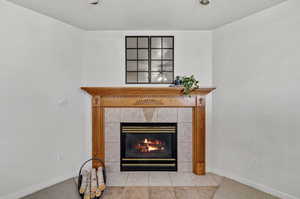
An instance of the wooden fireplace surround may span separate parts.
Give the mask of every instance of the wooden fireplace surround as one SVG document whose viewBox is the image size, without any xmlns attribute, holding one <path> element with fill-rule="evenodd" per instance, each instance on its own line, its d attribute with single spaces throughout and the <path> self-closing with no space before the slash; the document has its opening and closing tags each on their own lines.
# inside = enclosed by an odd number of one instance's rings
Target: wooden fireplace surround
<svg viewBox="0 0 300 199">
<path fill-rule="evenodd" d="M 193 108 L 193 172 L 197 175 L 203 175 L 206 173 L 205 164 L 205 107 L 205 96 L 214 90 L 216 88 L 200 88 L 192 92 L 190 97 L 182 95 L 182 88 L 166 87 L 82 87 L 81 89 L 92 95 L 92 157 L 101 159 L 104 163 L 105 159 L 105 139 L 104 116 L 105 108 L 121 108 L 125 107 L 144 108 L 154 108 L 152 107 L 161 108 L 166 107 L 181 108 L 188 107 Z M 93 162 L 94 167 L 99 166 L 99 162 Z"/>
</svg>

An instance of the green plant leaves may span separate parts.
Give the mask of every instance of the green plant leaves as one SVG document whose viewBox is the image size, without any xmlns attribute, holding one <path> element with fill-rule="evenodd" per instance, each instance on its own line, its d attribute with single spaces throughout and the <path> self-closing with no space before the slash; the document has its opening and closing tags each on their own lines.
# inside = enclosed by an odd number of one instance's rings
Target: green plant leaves
<svg viewBox="0 0 300 199">
<path fill-rule="evenodd" d="M 181 83 L 182 82 L 184 88 L 183 90 L 183 94 L 186 95 L 190 96 L 190 93 L 194 90 L 198 88 L 199 88 L 199 81 L 197 81 L 194 77 L 194 75 L 190 76 L 191 77 L 187 76 L 183 76 L 181 79 Z"/>
</svg>

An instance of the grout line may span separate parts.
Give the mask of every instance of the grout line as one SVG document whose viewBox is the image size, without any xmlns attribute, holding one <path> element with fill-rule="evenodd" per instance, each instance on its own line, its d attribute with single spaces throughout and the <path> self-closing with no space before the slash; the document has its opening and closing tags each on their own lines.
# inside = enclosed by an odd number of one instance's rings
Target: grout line
<svg viewBox="0 0 300 199">
<path fill-rule="evenodd" d="M 124 181 L 124 186 L 127 186 L 128 182 L 129 175 L 130 174 L 126 173 L 125 182 Z"/>
<path fill-rule="evenodd" d="M 174 188 L 173 178 L 172 180 L 171 173 L 168 173 L 169 178 L 170 178 L 172 188 L 173 186 Z"/>
</svg>

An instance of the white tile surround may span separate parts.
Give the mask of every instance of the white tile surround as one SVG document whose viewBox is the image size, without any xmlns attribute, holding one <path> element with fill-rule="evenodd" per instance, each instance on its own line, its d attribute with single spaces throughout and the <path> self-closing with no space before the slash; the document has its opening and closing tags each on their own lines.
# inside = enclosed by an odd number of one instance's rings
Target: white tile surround
<svg viewBox="0 0 300 199">
<path fill-rule="evenodd" d="M 107 167 L 109 172 L 119 172 L 120 168 L 120 122 L 174 122 L 178 123 L 178 172 L 187 172 L 192 173 L 192 108 L 157 108 L 149 110 L 154 112 L 151 120 L 148 116 L 148 121 L 146 120 L 143 108 L 106 108 L 105 111 L 105 159 Z"/>
<path fill-rule="evenodd" d="M 108 182 L 107 182 L 109 186 L 218 186 L 221 177 L 212 174 L 208 174 L 205 176 L 197 176 L 192 173 L 192 108 L 156 108 L 147 110 L 142 108 L 105 108 L 105 158 L 107 170 Z M 178 172 L 120 172 L 120 122 L 178 122 Z M 152 112 L 149 117 L 145 117 L 146 112 Z"/>
</svg>

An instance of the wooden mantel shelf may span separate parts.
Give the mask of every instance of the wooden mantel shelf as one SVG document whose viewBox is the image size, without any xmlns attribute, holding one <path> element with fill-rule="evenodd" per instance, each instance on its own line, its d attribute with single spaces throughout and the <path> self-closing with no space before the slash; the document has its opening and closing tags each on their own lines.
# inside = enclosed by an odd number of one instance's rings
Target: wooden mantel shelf
<svg viewBox="0 0 300 199">
<path fill-rule="evenodd" d="M 119 96 L 138 95 L 140 96 L 145 95 L 155 95 L 164 96 L 162 95 L 169 96 L 178 96 L 183 95 L 183 88 L 177 87 L 81 87 L 81 89 L 86 91 L 88 93 L 93 96 Z M 216 89 L 212 87 L 210 88 L 200 88 L 195 90 L 190 94 L 193 95 L 206 95 Z"/>
<path fill-rule="evenodd" d="M 156 107 L 154 108 L 163 107 L 169 107 L 192 108 L 193 110 L 192 116 L 193 120 L 193 172 L 198 175 L 205 175 L 206 171 L 205 135 L 206 137 L 205 129 L 205 96 L 216 89 L 214 88 L 200 88 L 195 90 L 191 93 L 192 97 L 187 97 L 183 96 L 183 88 L 173 87 L 80 87 L 92 96 L 92 115 L 93 147 L 92 157 L 100 159 L 104 162 L 105 158 L 105 108 L 119 108 L 126 107 L 143 108 Z M 93 166 L 97 167 L 99 163 L 93 161 Z"/>
</svg>

